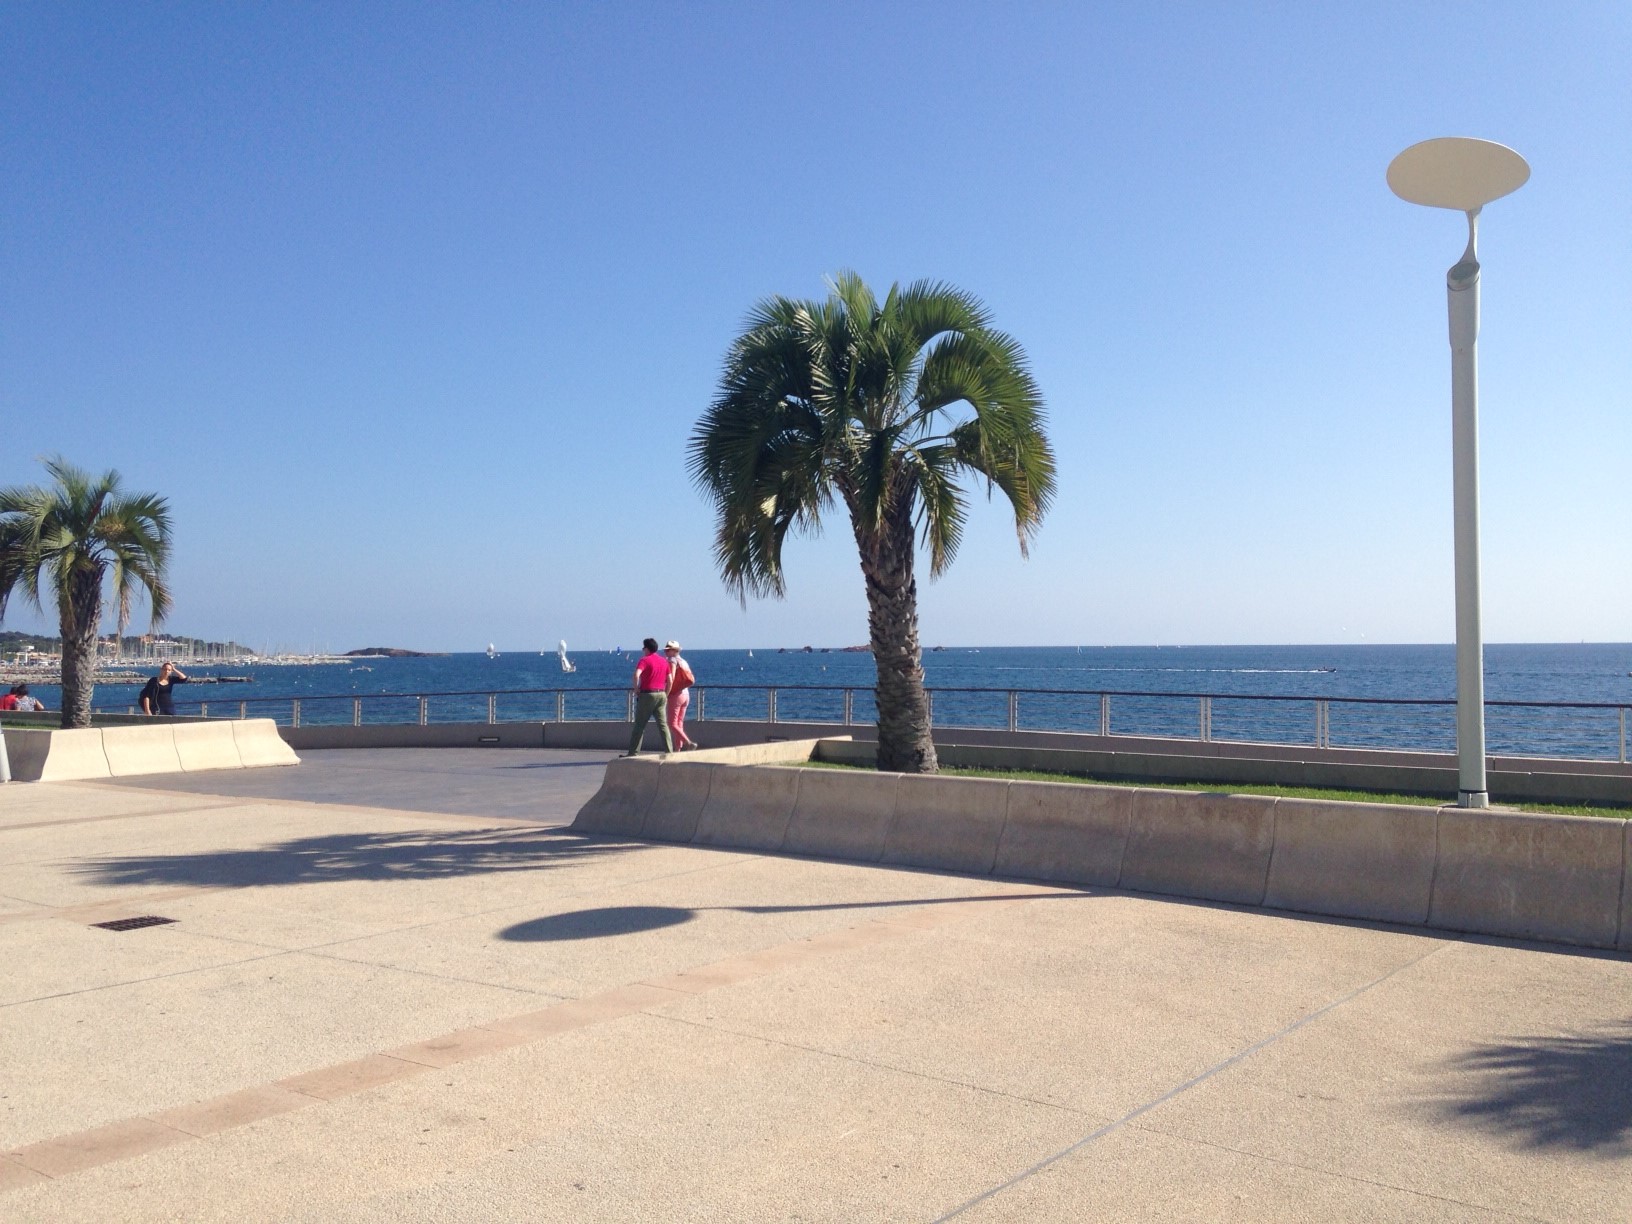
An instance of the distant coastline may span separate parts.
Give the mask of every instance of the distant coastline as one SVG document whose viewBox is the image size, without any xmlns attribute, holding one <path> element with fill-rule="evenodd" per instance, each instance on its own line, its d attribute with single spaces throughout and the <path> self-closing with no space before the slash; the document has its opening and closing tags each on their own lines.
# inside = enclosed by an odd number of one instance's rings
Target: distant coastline
<svg viewBox="0 0 1632 1224">
<path fill-rule="evenodd" d="M 400 648 L 380 647 L 376 646 L 347 651 L 340 657 L 349 658 L 425 658 L 448 657 L 447 652 L 421 652 Z"/>
</svg>

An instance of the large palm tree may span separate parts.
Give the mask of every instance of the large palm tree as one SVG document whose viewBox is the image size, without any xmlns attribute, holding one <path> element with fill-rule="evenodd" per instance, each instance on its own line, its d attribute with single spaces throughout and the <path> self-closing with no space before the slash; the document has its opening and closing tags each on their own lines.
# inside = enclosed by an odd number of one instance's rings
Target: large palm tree
<svg viewBox="0 0 1632 1224">
<path fill-rule="evenodd" d="M 818 531 L 823 513 L 841 501 L 848 514 L 865 576 L 871 645 L 877 669 L 878 768 L 919 773 L 937 771 L 918 637 L 915 555 L 921 535 L 934 578 L 954 559 L 967 515 L 964 475 L 1001 490 L 1012 504 L 1022 555 L 1052 498 L 1055 472 L 1041 398 L 1018 343 L 994 328 L 977 298 L 940 283 L 893 286 L 882 304 L 857 275 L 837 276 L 825 302 L 771 298 L 759 303 L 728 353 L 717 396 L 693 432 L 689 449 L 692 474 L 719 513 L 714 555 L 726 585 L 740 597 L 785 595 L 781 548 L 790 529 Z"/>
<path fill-rule="evenodd" d="M 171 543 L 167 500 L 151 494 L 123 493 L 119 473 L 111 470 L 96 479 L 56 457 L 43 463 L 54 484 L 0 489 L 0 621 L 14 592 L 20 590 L 31 605 L 43 611 L 41 589 L 49 591 L 57 606 L 62 644 L 62 727 L 89 727 L 96 661 L 97 634 L 103 607 L 104 586 L 110 579 L 121 631 L 128 621 L 132 596 L 145 591 L 155 624 L 163 620 L 171 604 L 165 576 Z"/>
</svg>

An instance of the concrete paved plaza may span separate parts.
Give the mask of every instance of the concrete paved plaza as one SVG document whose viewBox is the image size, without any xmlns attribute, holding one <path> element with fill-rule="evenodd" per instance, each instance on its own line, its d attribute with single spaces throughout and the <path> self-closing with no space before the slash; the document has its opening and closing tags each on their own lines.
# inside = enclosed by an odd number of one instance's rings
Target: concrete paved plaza
<svg viewBox="0 0 1632 1224">
<path fill-rule="evenodd" d="M 574 835 L 562 827 L 597 784 L 607 752 L 437 750 L 310 753 L 300 768 L 0 788 L 0 1220 L 201 1220 L 560 1221 L 1627 1220 L 1632 1214 L 1632 968 L 1627 958 L 1119 894 Z M 145 914 L 176 921 L 117 933 L 91 924 Z"/>
</svg>

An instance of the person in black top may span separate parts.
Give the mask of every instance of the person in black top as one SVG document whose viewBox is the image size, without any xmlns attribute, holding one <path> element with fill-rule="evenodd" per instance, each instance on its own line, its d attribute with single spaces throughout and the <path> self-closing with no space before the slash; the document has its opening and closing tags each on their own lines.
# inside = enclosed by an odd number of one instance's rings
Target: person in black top
<svg viewBox="0 0 1632 1224">
<path fill-rule="evenodd" d="M 174 716 L 175 712 L 172 689 L 174 684 L 188 682 L 188 677 L 172 663 L 167 661 L 162 666 L 159 675 L 149 679 L 139 695 L 139 702 L 143 713 L 149 715 L 160 714 Z"/>
</svg>

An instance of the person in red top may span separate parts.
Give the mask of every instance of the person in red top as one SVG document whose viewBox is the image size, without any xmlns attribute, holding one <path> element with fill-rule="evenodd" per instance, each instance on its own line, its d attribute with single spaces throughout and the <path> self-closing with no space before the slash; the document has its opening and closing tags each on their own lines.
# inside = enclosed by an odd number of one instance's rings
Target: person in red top
<svg viewBox="0 0 1632 1224">
<path fill-rule="evenodd" d="M 634 674 L 634 685 L 637 695 L 634 721 L 631 730 L 628 757 L 639 755 L 643 734 L 647 723 L 655 714 L 664 744 L 664 752 L 672 753 L 674 749 L 666 714 L 667 694 L 670 676 L 670 663 L 660 652 L 655 638 L 646 638 L 643 643 L 645 653 L 637 665 Z"/>
<path fill-rule="evenodd" d="M 47 709 L 40 700 L 32 696 L 27 683 L 21 683 L 14 687 L 9 696 L 13 704 L 9 707 L 5 705 L 5 700 L 0 698 L 0 709 L 10 708 L 22 712 L 42 712 Z"/>
</svg>

